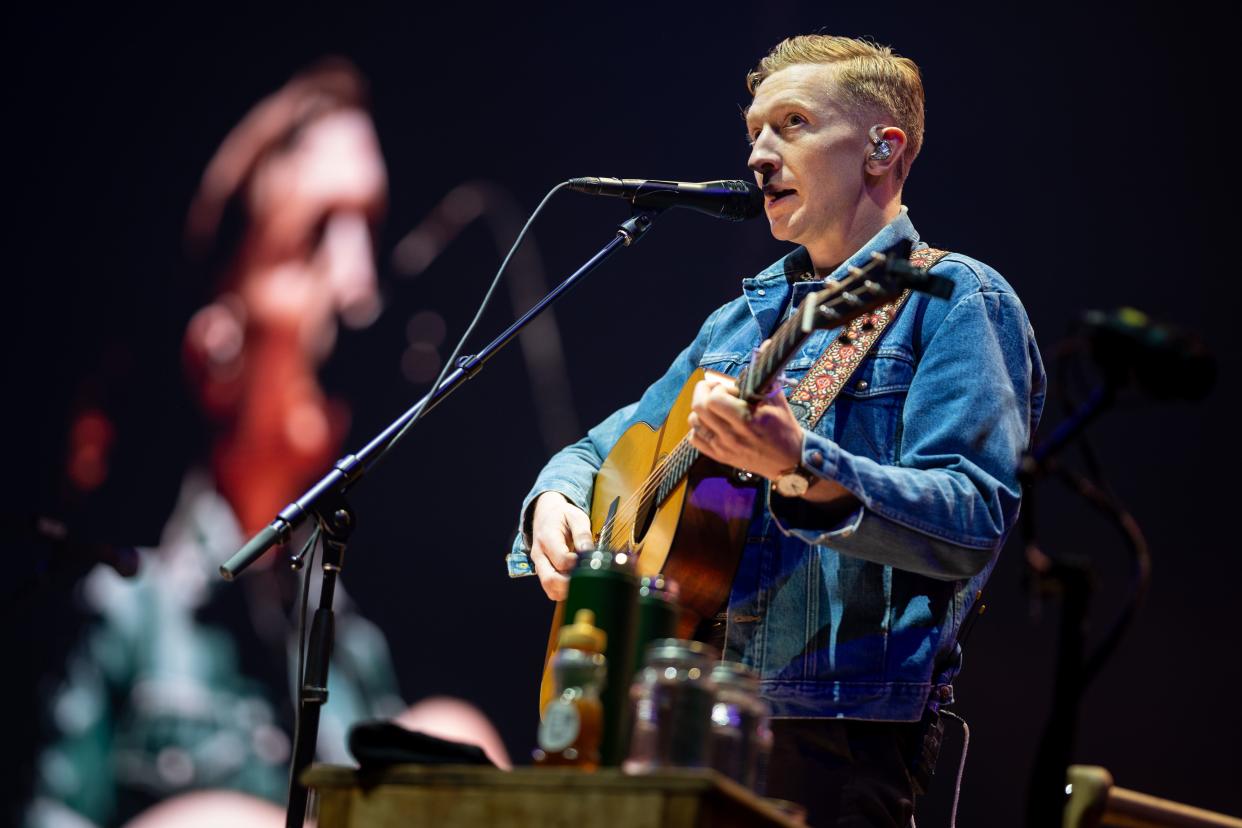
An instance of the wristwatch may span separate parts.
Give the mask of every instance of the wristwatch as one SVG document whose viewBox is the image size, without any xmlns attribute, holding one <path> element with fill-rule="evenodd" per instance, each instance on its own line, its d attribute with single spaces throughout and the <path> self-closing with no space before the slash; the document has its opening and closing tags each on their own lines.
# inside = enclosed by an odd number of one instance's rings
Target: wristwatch
<svg viewBox="0 0 1242 828">
<path fill-rule="evenodd" d="M 773 488 L 780 495 L 787 498 L 802 497 L 818 478 L 810 471 L 801 465 L 782 472 L 773 482 Z"/>
</svg>

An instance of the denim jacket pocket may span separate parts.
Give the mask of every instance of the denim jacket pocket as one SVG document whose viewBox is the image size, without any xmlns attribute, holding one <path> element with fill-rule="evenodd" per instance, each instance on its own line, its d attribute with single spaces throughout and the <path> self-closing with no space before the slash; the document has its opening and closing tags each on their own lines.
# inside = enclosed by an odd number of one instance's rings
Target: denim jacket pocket
<svg viewBox="0 0 1242 828">
<path fill-rule="evenodd" d="M 749 363 L 750 354 L 730 351 L 716 351 L 703 354 L 698 363 L 698 367 L 732 376 L 736 376 L 740 372 L 741 368 Z"/>
<path fill-rule="evenodd" d="M 827 418 L 818 431 L 830 437 L 845 450 L 868 457 L 884 464 L 895 464 L 899 453 L 902 411 L 914 376 L 914 361 L 903 349 L 882 349 L 863 360 L 842 389 L 834 405 L 834 417 Z"/>
</svg>

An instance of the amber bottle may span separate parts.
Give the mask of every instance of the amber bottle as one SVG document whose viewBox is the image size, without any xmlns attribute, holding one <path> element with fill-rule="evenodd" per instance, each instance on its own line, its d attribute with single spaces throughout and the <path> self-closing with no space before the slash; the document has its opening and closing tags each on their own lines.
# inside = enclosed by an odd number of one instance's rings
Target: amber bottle
<svg viewBox="0 0 1242 828">
<path fill-rule="evenodd" d="M 557 693 L 544 709 L 538 733 L 538 747 L 534 752 L 536 764 L 542 766 L 571 766 L 593 771 L 599 765 L 603 715 L 600 693 L 606 674 L 606 660 L 603 654 L 606 643 L 606 634 L 594 626 L 594 612 L 581 608 L 575 615 L 574 623 L 563 626 L 559 634 L 557 651 L 553 658 L 552 667 Z"/>
</svg>

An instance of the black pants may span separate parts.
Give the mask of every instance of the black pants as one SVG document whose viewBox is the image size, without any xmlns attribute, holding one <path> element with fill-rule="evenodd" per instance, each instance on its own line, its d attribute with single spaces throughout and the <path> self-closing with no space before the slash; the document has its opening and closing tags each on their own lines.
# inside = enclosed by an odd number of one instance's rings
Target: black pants
<svg viewBox="0 0 1242 828">
<path fill-rule="evenodd" d="M 915 796 L 925 793 L 938 756 L 943 727 L 938 714 L 927 711 L 920 722 L 875 722 L 839 719 L 772 719 L 773 747 L 766 774 L 766 796 L 797 802 L 807 809 L 807 824 L 813 828 L 908 828 L 914 811 Z M 727 613 L 721 612 L 699 624 L 694 637 L 723 651 Z"/>
<path fill-rule="evenodd" d="M 807 807 L 807 824 L 816 828 L 908 828 L 913 814 L 916 795 L 923 793 L 934 767 L 942 727 L 937 714 L 928 712 L 920 722 L 900 723 L 872 722 L 835 719 L 773 719 L 773 748 L 766 775 L 766 795 L 792 801 Z"/>
</svg>

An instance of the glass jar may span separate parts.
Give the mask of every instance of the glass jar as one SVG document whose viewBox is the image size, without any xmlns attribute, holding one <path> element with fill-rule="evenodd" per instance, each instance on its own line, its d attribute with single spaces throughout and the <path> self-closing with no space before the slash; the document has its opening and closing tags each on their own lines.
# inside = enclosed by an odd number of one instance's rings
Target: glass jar
<svg viewBox="0 0 1242 828">
<path fill-rule="evenodd" d="M 708 765 L 751 790 L 756 790 L 760 767 L 765 765 L 771 749 L 772 737 L 769 725 L 770 709 L 760 696 L 758 676 L 749 668 L 737 662 L 718 662 L 712 669 L 711 678 L 717 690 L 711 716 L 711 728 L 708 740 Z"/>
<path fill-rule="evenodd" d="M 632 728 L 628 757 L 622 767 L 628 772 L 635 773 L 670 767 L 707 767 L 711 717 L 716 698 L 716 688 L 711 678 L 712 664 L 720 658 L 717 650 L 701 642 L 676 639 L 661 639 L 648 646 L 643 669 L 636 675 L 630 691 Z"/>
<path fill-rule="evenodd" d="M 635 655 L 633 666 L 635 672 L 641 670 L 645 662 L 647 647 L 656 640 L 676 637 L 680 614 L 678 586 L 675 581 L 661 574 L 640 577 L 637 601 L 637 628 L 635 636 Z M 627 689 L 630 683 L 627 679 Z"/>
</svg>

